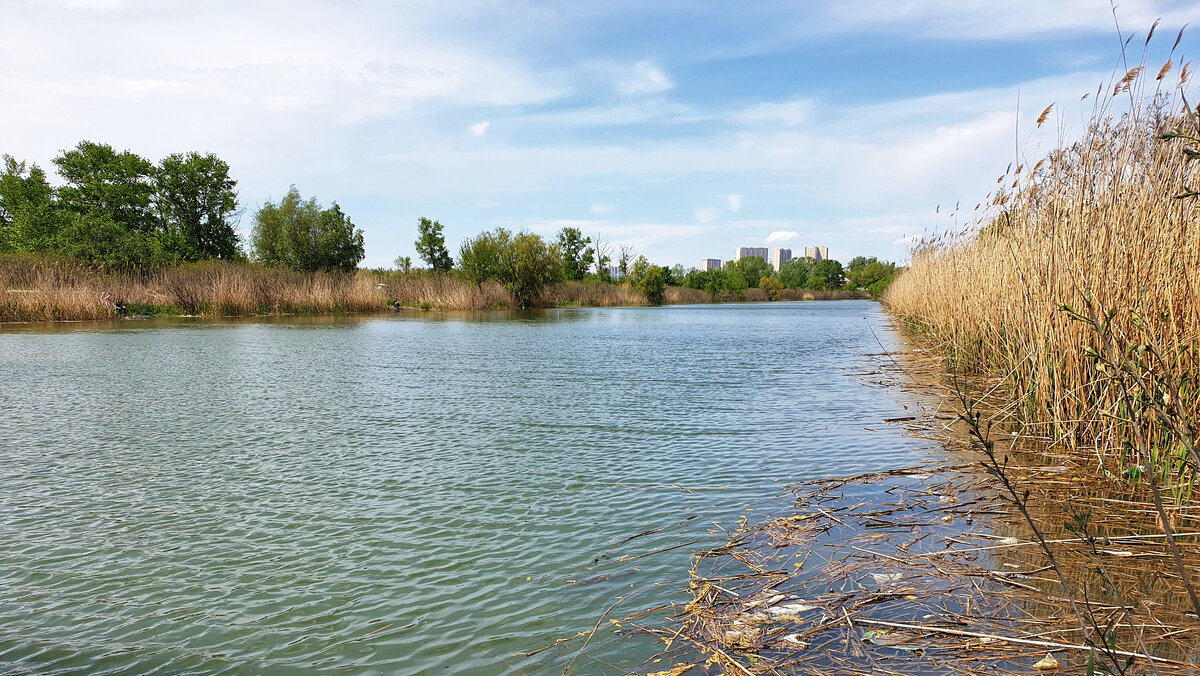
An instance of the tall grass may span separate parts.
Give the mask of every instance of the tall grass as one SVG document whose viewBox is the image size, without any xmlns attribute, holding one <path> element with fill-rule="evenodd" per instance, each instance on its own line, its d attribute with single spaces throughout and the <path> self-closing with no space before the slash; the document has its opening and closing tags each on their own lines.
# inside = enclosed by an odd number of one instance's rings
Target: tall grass
<svg viewBox="0 0 1200 676">
<path fill-rule="evenodd" d="M 0 256 L 0 321 L 38 321 L 103 319 L 115 316 L 115 311 L 101 302 L 102 293 L 127 304 L 132 312 L 159 312 L 219 316 L 266 314 L 302 314 L 379 311 L 386 308 L 387 290 L 379 288 L 375 277 L 364 271 L 348 274 L 304 273 L 283 269 L 218 261 L 184 265 L 149 273 L 105 273 L 62 258 L 46 256 Z"/>
<path fill-rule="evenodd" d="M 1159 79 L 1142 84 L 1140 66 L 1110 86 L 1082 140 L 1056 150 L 1030 168 L 1019 165 L 1004 175 L 989 214 L 968 231 L 926 240 L 914 250 L 910 264 L 882 298 L 887 309 L 941 343 L 955 367 L 997 373 L 1006 384 L 1011 414 L 1031 432 L 1048 436 L 1056 443 L 1093 452 L 1105 472 L 1145 461 L 1136 451 L 1142 445 L 1164 463 L 1155 469 L 1177 484 L 1196 480 L 1187 447 L 1200 411 L 1197 347 L 1200 342 L 1200 227 L 1197 197 L 1179 197 L 1198 184 L 1194 150 L 1185 139 L 1169 140 L 1170 132 L 1197 130 L 1197 121 L 1180 92 L 1169 98 L 1158 91 Z M 1128 99 L 1122 114 L 1109 113 L 1107 107 Z M 1160 80 L 1172 68 L 1169 64 L 1158 71 Z"/>
<path fill-rule="evenodd" d="M 381 312 L 396 304 L 406 308 L 461 310 L 511 309 L 517 307 L 510 293 L 494 281 L 476 285 L 453 275 L 432 275 L 422 272 L 374 271 L 360 270 L 353 273 L 307 273 L 252 264 L 215 261 L 177 266 L 146 273 L 106 273 L 64 258 L 52 256 L 0 255 L 0 321 L 94 320 L 115 317 L 115 310 L 100 301 L 103 294 L 127 304 L 132 313 L 159 313 L 228 316 Z M 579 305 L 586 306 L 646 306 L 646 296 L 632 287 L 595 283 L 567 282 L 545 290 L 539 306 Z M 688 289 L 669 290 L 668 302 L 707 302 L 707 295 Z"/>
</svg>

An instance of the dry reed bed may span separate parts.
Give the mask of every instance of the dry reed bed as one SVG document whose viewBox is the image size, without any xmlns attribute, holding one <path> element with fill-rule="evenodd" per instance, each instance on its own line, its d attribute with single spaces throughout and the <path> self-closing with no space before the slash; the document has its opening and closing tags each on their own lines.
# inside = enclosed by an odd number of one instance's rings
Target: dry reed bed
<svg viewBox="0 0 1200 676">
<path fill-rule="evenodd" d="M 102 293 L 129 304 L 133 312 L 227 316 L 299 314 L 365 313 L 385 311 L 394 300 L 406 308 L 472 311 L 515 308 L 512 296 L 495 281 L 476 285 L 452 275 L 358 271 L 350 274 L 306 273 L 242 263 L 216 261 L 180 266 L 149 273 L 105 273 L 64 258 L 41 256 L 0 256 L 0 321 L 52 321 L 108 319 L 116 312 L 100 302 Z M 574 305 L 611 307 L 647 305 L 645 295 L 628 286 L 575 282 L 569 282 L 547 289 L 540 302 L 544 306 Z M 666 289 L 668 304 L 708 302 L 707 295 L 696 290 L 674 287 Z"/>
<path fill-rule="evenodd" d="M 104 273 L 64 259 L 37 257 L 10 257 L 0 261 L 0 321 L 41 321 L 102 319 L 114 317 L 114 310 L 100 302 L 102 293 L 127 303 L 134 312 L 142 310 L 218 316 L 238 316 L 262 314 L 308 314 L 379 311 L 385 308 L 386 291 L 378 288 L 373 275 L 363 272 L 348 275 L 299 272 L 217 261 L 176 267 L 148 274 Z"/>
<path fill-rule="evenodd" d="M 1168 114 L 1162 99 L 1135 99 L 1128 112 L 1113 118 L 1100 111 L 1083 139 L 1029 166 L 1017 166 L 1007 173 L 988 213 L 973 229 L 925 241 L 913 253 L 910 267 L 899 276 L 882 299 L 889 310 L 942 345 L 954 367 L 1000 374 L 1009 395 L 1005 413 L 1029 425 L 1025 430 L 1092 453 L 1103 470 L 1118 473 L 1135 463 L 1123 443 L 1144 426 L 1146 449 L 1160 460 L 1164 478 L 1182 472 L 1184 482 L 1194 481 L 1195 457 L 1189 463 L 1182 436 L 1193 436 L 1199 411 L 1197 345 L 1200 338 L 1200 228 L 1196 198 L 1176 199 L 1185 188 L 1197 186 L 1197 163 L 1189 161 L 1187 140 L 1161 140 L 1164 131 L 1198 129 L 1195 113 Z M 1118 368 L 1106 368 L 1088 348 L 1110 352 Z M 1064 304 L 1097 321 L 1103 331 L 1061 309 Z M 1115 87 L 1121 94 L 1138 81 L 1136 71 Z M 1176 430 L 1162 421 L 1155 407 L 1170 410 Z"/>
</svg>

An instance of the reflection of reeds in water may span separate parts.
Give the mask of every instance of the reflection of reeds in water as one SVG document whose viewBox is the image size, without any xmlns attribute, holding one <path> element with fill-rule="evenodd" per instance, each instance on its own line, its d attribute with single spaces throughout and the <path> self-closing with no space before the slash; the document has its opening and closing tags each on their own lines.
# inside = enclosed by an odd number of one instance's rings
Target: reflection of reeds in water
<svg viewBox="0 0 1200 676">
<path fill-rule="evenodd" d="M 1087 349 L 1097 341 L 1095 328 L 1075 319 L 1061 307 L 1090 308 L 1100 317 L 1112 317 L 1109 336 L 1120 340 L 1117 351 L 1126 354 L 1153 340 L 1162 359 L 1146 360 L 1148 391 L 1134 396 L 1163 397 L 1155 388 L 1175 389 L 1179 396 L 1168 404 L 1177 427 L 1192 430 L 1200 411 L 1200 224 L 1197 197 L 1176 198 L 1186 190 L 1199 187 L 1195 149 L 1186 139 L 1162 140 L 1163 133 L 1182 130 L 1195 135 L 1197 117 L 1157 94 L 1158 80 L 1148 84 L 1156 90 L 1137 97 L 1142 70 L 1134 68 L 1105 95 L 1108 101 L 1131 99 L 1127 112 L 1114 117 L 1101 105 L 1083 139 L 1027 167 L 1018 165 L 1004 176 L 991 213 L 976 230 L 933 238 L 916 247 L 909 267 L 884 295 L 888 309 L 941 344 L 953 366 L 1003 375 L 1008 394 L 1008 412 L 1028 425 L 1024 430 L 1094 454 L 1104 470 L 1116 474 L 1142 463 L 1124 442 L 1131 438 L 1131 401 L 1120 379 L 1129 375 L 1105 369 Z M 1158 456 L 1157 470 L 1177 484 L 1196 480 L 1179 432 L 1147 407 L 1147 449 Z"/>
</svg>

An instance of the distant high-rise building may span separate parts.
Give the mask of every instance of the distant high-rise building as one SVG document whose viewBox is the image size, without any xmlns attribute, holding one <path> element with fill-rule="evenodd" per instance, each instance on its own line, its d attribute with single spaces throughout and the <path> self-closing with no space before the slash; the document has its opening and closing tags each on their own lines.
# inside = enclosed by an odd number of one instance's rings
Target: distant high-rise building
<svg viewBox="0 0 1200 676">
<path fill-rule="evenodd" d="M 813 259 L 817 261 L 828 260 L 828 247 L 810 246 L 805 247 L 805 257 Z"/>
<path fill-rule="evenodd" d="M 764 262 L 769 263 L 769 249 L 765 247 L 739 247 L 736 252 L 735 263 L 744 257 L 750 257 L 752 256 L 761 258 Z"/>
<path fill-rule="evenodd" d="M 778 272 L 784 264 L 786 264 L 792 257 L 792 253 L 790 249 L 779 248 L 776 249 L 771 262 L 774 269 Z"/>
<path fill-rule="evenodd" d="M 710 258 L 701 259 L 700 268 L 701 271 L 707 271 L 720 269 L 722 265 L 721 259 Z"/>
</svg>

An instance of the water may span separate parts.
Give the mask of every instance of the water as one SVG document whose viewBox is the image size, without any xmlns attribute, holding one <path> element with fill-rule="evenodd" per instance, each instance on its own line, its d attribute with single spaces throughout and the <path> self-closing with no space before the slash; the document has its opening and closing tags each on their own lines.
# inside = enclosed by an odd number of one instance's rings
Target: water
<svg viewBox="0 0 1200 676">
<path fill-rule="evenodd" d="M 14 673 L 453 674 L 560 673 L 582 643 L 578 640 L 528 658 L 521 655 L 591 628 L 619 595 L 629 595 L 610 618 L 685 597 L 689 553 L 712 543 L 740 517 L 781 508 L 783 482 L 904 466 L 924 458 L 929 445 L 886 428 L 879 419 L 903 414 L 908 395 L 865 378 L 896 340 L 875 303 L 815 302 L 455 315 L 417 313 L 382 317 L 225 322 L 167 320 L 72 326 L 11 326 L 0 329 L 0 670 Z M 571 673 L 616 674 L 650 670 L 653 641 L 606 623 Z M 627 561 L 622 560 L 699 539 L 703 542 Z"/>
</svg>

